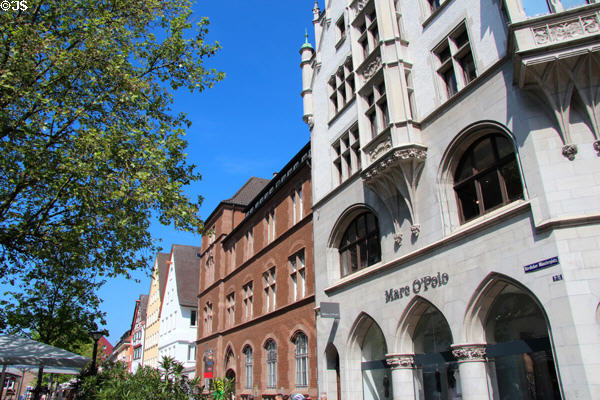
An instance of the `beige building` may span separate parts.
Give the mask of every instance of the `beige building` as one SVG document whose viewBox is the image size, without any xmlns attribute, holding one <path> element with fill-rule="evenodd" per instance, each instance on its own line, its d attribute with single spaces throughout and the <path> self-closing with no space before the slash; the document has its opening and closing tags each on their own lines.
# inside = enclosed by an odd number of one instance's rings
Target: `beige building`
<svg viewBox="0 0 600 400">
<path fill-rule="evenodd" d="M 164 284 L 167 272 L 169 253 L 157 253 L 155 260 L 149 294 L 146 325 L 143 356 L 143 365 L 157 368 L 159 363 L 158 350 L 158 345 L 161 303 L 162 293 L 164 289 Z"/>
</svg>

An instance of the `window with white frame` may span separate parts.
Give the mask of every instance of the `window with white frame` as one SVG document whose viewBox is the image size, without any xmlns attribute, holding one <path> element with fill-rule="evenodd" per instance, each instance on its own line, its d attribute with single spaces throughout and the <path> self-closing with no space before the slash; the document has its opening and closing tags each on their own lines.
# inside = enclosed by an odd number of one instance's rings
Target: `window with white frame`
<svg viewBox="0 0 600 400">
<path fill-rule="evenodd" d="M 308 341 L 307 337 L 304 333 L 300 332 L 295 337 L 294 343 L 295 345 L 296 387 L 308 387 Z"/>
<path fill-rule="evenodd" d="M 334 173 L 334 179 L 336 184 L 340 184 L 351 176 L 360 169 L 360 146 L 358 126 L 354 125 L 347 131 L 341 135 L 339 139 L 335 140 L 332 146 Z"/>
<path fill-rule="evenodd" d="M 382 74 L 378 81 L 362 95 L 366 107 L 365 116 L 369 126 L 371 137 L 374 137 L 387 128 L 389 123 L 389 114 L 387 102 L 385 85 Z"/>
<path fill-rule="evenodd" d="M 290 272 L 290 276 L 292 284 L 292 301 L 295 301 L 304 298 L 306 294 L 306 275 L 305 266 L 304 249 L 289 258 Z"/>
<path fill-rule="evenodd" d="M 354 70 L 353 69 L 352 58 L 349 56 L 346 60 L 330 78 L 329 81 L 329 86 L 331 113 L 330 117 L 332 118 L 346 106 L 350 102 L 353 100 L 355 92 Z"/>
<path fill-rule="evenodd" d="M 204 308 L 204 331 L 205 335 L 211 333 L 212 329 L 213 315 L 213 305 L 211 302 L 207 302 Z"/>
<path fill-rule="evenodd" d="M 195 344 L 189 344 L 188 347 L 188 361 L 195 361 L 196 357 L 196 349 Z"/>
<path fill-rule="evenodd" d="M 244 348 L 245 364 L 245 389 L 252 389 L 253 385 L 253 351 L 251 346 L 247 346 Z"/>
<path fill-rule="evenodd" d="M 242 293 L 243 297 L 244 317 L 244 321 L 248 321 L 253 318 L 253 282 L 251 281 L 243 286 Z"/>
<path fill-rule="evenodd" d="M 298 186 L 293 192 L 291 196 L 292 200 L 292 223 L 295 224 L 303 218 L 303 197 L 302 186 Z"/>
<path fill-rule="evenodd" d="M 433 51 L 438 63 L 437 73 L 445 90 L 446 98 L 449 98 L 453 96 L 470 82 L 477 76 L 474 60 L 465 23 L 463 22 L 446 37 Z"/>
<path fill-rule="evenodd" d="M 250 228 L 246 234 L 246 258 L 249 259 L 253 254 L 254 249 L 253 234 L 252 228 Z"/>
<path fill-rule="evenodd" d="M 267 369 L 267 388 L 271 389 L 276 388 L 277 384 L 277 347 L 276 343 L 272 340 L 268 340 L 265 346 L 267 358 L 266 357 Z"/>
<path fill-rule="evenodd" d="M 234 326 L 235 322 L 235 293 L 233 292 L 226 296 L 226 323 L 228 327 L 230 327 Z"/>
<path fill-rule="evenodd" d="M 270 210 L 267 214 L 265 218 L 266 222 L 267 232 L 267 243 L 271 243 L 275 238 L 276 229 L 275 222 L 275 210 Z"/>
<path fill-rule="evenodd" d="M 277 268 L 273 267 L 264 273 L 263 272 L 264 295 L 264 308 L 266 312 L 274 311 L 276 307 L 276 269 Z"/>
</svg>

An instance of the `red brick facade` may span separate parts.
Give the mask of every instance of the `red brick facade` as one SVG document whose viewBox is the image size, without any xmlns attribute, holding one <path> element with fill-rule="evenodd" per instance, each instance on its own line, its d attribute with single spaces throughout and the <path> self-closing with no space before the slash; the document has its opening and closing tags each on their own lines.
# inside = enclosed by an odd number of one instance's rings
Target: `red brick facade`
<svg viewBox="0 0 600 400">
<path fill-rule="evenodd" d="M 207 222 L 207 227 L 215 226 L 215 236 L 203 238 L 198 310 L 197 376 L 204 377 L 204 358 L 210 350 L 214 356 L 214 377 L 236 376 L 236 398 L 271 398 L 278 393 L 289 394 L 299 392 L 316 398 L 317 392 L 314 286 L 310 168 L 310 148 L 307 144 L 244 209 L 245 218 L 237 223 L 235 213 L 232 226 L 232 210 L 216 210 Z M 271 352 L 271 375 L 267 366 L 267 344 L 274 341 L 277 353 Z M 252 362 L 247 362 L 247 351 L 252 349 Z M 251 383 L 246 375 L 249 369 L 253 371 Z M 303 339 L 307 339 L 307 348 L 303 344 Z"/>
</svg>

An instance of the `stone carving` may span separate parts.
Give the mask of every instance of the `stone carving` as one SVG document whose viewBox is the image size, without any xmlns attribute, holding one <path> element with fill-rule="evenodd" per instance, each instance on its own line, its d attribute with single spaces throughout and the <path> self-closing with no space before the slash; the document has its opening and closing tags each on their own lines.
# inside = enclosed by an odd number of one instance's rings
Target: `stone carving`
<svg viewBox="0 0 600 400">
<path fill-rule="evenodd" d="M 452 353 L 456 359 L 460 362 L 481 361 L 485 361 L 486 349 L 484 344 L 472 344 L 468 345 L 462 345 L 452 346 Z"/>
<path fill-rule="evenodd" d="M 411 369 L 415 367 L 414 360 L 414 356 L 409 354 L 408 355 L 396 354 L 392 354 L 385 356 L 387 357 L 386 361 L 389 366 L 393 369 Z"/>
<path fill-rule="evenodd" d="M 382 141 L 375 146 L 369 153 L 371 160 L 375 160 L 376 159 L 384 153 L 393 147 L 392 146 L 391 140 L 388 136 L 387 140 Z"/>
<path fill-rule="evenodd" d="M 367 65 L 362 73 L 364 79 L 367 80 L 371 77 L 380 69 L 382 64 L 381 57 L 377 57 Z"/>
<path fill-rule="evenodd" d="M 410 227 L 412 235 L 415 237 L 418 237 L 420 233 L 420 224 L 415 224 Z"/>
<path fill-rule="evenodd" d="M 367 4 L 368 2 L 368 0 L 358 0 L 357 3 L 357 9 L 359 12 L 362 11 Z"/>
<path fill-rule="evenodd" d="M 599 153 L 600 156 L 600 140 L 596 140 L 595 142 L 594 140 L 593 146 L 594 150 Z"/>
<path fill-rule="evenodd" d="M 312 130 L 314 125 L 314 119 L 312 115 L 307 115 L 306 117 L 305 115 L 304 121 L 309 127 L 310 130 Z"/>
<path fill-rule="evenodd" d="M 568 144 L 563 146 L 562 150 L 562 154 L 571 161 L 575 160 L 575 156 L 578 152 L 577 146 L 574 144 Z"/>
<path fill-rule="evenodd" d="M 394 241 L 396 245 L 400 246 L 402 245 L 402 241 L 403 235 L 401 232 L 396 232 L 398 233 L 395 233 L 393 237 L 394 237 Z"/>
<path fill-rule="evenodd" d="M 544 45 L 550 42 L 559 42 L 568 40 L 600 31 L 600 21 L 597 15 L 588 15 L 583 17 L 566 21 L 562 21 L 557 23 L 531 29 L 537 45 Z"/>
</svg>

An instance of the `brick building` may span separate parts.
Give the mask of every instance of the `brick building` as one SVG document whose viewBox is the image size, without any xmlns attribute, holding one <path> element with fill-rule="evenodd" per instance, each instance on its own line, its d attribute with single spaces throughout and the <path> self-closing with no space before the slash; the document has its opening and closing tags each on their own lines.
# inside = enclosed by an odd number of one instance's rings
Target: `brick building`
<svg viewBox="0 0 600 400">
<path fill-rule="evenodd" d="M 200 283 L 198 305 L 199 312 L 197 376 L 210 378 L 211 366 L 214 377 L 236 377 L 236 398 L 247 399 L 257 398 L 270 399 L 277 393 L 302 393 L 316 397 L 316 377 L 312 226 L 310 167 L 310 145 L 308 144 L 270 181 L 259 181 L 253 178 L 229 202 L 222 202 L 206 221 L 209 234 L 203 238 Z M 258 187 L 260 191 L 250 198 L 250 192 Z"/>
</svg>

